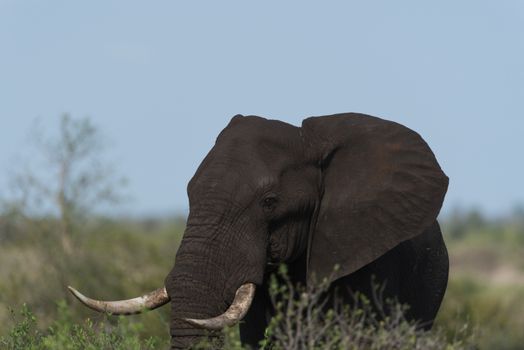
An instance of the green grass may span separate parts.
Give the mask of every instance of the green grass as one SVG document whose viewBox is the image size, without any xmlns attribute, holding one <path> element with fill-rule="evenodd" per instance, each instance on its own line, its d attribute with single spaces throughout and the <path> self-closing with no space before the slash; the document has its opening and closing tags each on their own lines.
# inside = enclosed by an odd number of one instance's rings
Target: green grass
<svg viewBox="0 0 524 350">
<path fill-rule="evenodd" d="M 467 322 L 469 326 L 476 329 L 478 344 L 481 349 L 522 349 L 524 342 L 524 263 L 524 212 L 518 211 L 504 219 L 486 219 L 476 211 L 453 216 L 442 225 L 450 257 L 450 279 L 444 300 L 435 325 L 442 327 L 450 335 L 462 324 Z"/>
<path fill-rule="evenodd" d="M 80 305 L 67 290 L 67 285 L 72 285 L 87 295 L 102 299 L 129 298 L 157 288 L 163 284 L 166 275 L 172 267 L 177 247 L 177 237 L 181 237 L 183 227 L 178 219 L 160 221 L 154 224 L 135 221 L 97 220 L 84 225 L 75 238 L 76 248 L 73 256 L 68 256 L 63 253 L 47 223 L 23 223 L 16 227 L 23 232 L 20 236 L 14 235 L 0 243 L 0 336 L 7 332 L 6 326 L 10 320 L 11 315 L 9 308 L 20 309 L 25 303 L 36 317 L 38 329 L 47 329 L 58 317 L 56 302 L 66 300 L 71 309 L 71 319 L 78 323 L 89 317 L 94 318 L 99 315 Z M 163 308 L 156 312 L 129 318 L 143 322 L 144 328 L 139 332 L 141 336 L 159 336 L 166 337 L 168 333 L 169 308 Z M 0 238 L 2 230 L 2 221 L 0 217 Z"/>
</svg>

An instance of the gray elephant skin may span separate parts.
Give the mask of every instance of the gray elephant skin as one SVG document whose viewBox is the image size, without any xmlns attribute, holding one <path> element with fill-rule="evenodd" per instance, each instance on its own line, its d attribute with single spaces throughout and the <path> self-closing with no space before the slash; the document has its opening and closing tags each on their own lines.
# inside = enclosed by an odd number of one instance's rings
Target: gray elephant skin
<svg viewBox="0 0 524 350">
<path fill-rule="evenodd" d="M 286 263 L 293 283 L 310 284 L 327 278 L 331 284 L 330 293 L 337 289 L 348 302 L 348 294 L 358 291 L 370 296 L 372 275 L 378 283 L 385 283 L 384 294 L 410 306 L 407 317 L 430 329 L 440 305 L 447 285 L 449 261 L 437 219 L 448 185 L 448 180 L 426 142 L 415 132 L 400 124 L 363 114 L 346 113 L 304 119 L 300 127 L 255 116 L 235 116 L 217 138 L 215 144 L 201 164 L 187 186 L 190 210 L 183 238 L 176 254 L 175 263 L 164 282 L 164 287 L 145 296 L 125 301 L 107 302 L 90 299 L 71 289 L 80 300 L 95 310 L 123 314 L 135 313 L 171 302 L 171 343 L 173 349 L 186 348 L 202 339 L 209 332 L 204 328 L 217 329 L 243 319 L 240 328 L 242 342 L 255 348 L 263 336 L 272 311 L 267 284 L 271 265 Z"/>
</svg>

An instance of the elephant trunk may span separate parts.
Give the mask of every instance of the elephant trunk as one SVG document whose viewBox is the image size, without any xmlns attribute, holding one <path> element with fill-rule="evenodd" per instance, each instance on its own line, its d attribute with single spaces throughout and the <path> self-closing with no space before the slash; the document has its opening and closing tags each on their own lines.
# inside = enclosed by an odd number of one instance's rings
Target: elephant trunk
<svg viewBox="0 0 524 350">
<path fill-rule="evenodd" d="M 186 348 L 194 345 L 206 335 L 216 338 L 220 337 L 221 333 L 208 330 L 217 330 L 235 323 L 246 314 L 254 295 L 255 284 L 261 284 L 264 271 L 265 261 L 255 264 L 248 255 L 254 256 L 243 248 L 235 236 L 235 231 L 231 229 L 221 235 L 229 235 L 232 239 L 212 239 L 209 235 L 217 235 L 216 229 L 212 231 L 207 225 L 191 225 L 188 219 L 188 225 L 176 257 L 176 261 L 172 270 L 166 278 L 165 285 L 171 300 L 172 315 L 170 328 L 173 348 Z M 203 233 L 204 227 L 209 229 Z"/>
</svg>

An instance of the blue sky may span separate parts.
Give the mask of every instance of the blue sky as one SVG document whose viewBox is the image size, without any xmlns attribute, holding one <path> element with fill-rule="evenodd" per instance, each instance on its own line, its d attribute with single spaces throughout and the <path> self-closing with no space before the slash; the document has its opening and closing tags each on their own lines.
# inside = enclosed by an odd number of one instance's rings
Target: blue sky
<svg viewBox="0 0 524 350">
<path fill-rule="evenodd" d="M 26 148 L 27 134 L 35 118 L 50 126 L 56 125 L 59 116 L 65 112 L 78 116 L 89 116 L 111 140 L 118 170 L 129 178 L 129 191 L 134 199 L 120 207 L 121 211 L 140 214 L 187 211 L 186 184 L 222 129 L 234 114 L 255 114 L 299 125 L 304 117 L 350 111 L 361 112 L 397 121 L 419 132 L 427 140 L 451 181 L 444 209 L 477 207 L 492 215 L 505 214 L 516 204 L 524 202 L 524 161 L 524 1 L 440 1 L 431 3 L 416 1 L 268 1 L 253 3 L 245 1 L 187 2 L 90 1 L 86 2 L 0 0 L 0 195 L 8 193 L 7 175 L 18 153 Z"/>
</svg>

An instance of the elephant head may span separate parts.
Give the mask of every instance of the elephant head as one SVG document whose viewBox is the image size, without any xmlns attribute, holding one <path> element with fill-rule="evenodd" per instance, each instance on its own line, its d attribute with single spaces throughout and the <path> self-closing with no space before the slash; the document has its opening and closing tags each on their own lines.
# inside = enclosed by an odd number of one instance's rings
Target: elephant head
<svg viewBox="0 0 524 350">
<path fill-rule="evenodd" d="M 215 145 L 200 165 L 187 187 L 190 210 L 184 235 L 176 256 L 175 264 L 165 281 L 165 287 L 146 296 L 122 302 L 99 302 L 77 295 L 87 305 L 98 310 L 116 313 L 134 313 L 146 308 L 151 309 L 171 300 L 172 312 L 171 332 L 174 347 L 185 347 L 204 334 L 202 328 L 216 329 L 235 322 L 244 315 L 254 294 L 254 287 L 262 284 L 268 265 L 303 260 L 307 284 L 326 278 L 334 280 L 351 273 L 370 263 L 400 243 L 421 233 L 434 222 L 442 205 L 448 182 L 429 147 L 417 133 L 397 123 L 361 114 L 348 113 L 304 119 L 301 127 L 253 116 L 235 116 L 217 138 Z M 334 265 L 340 266 L 333 272 Z"/>
</svg>

